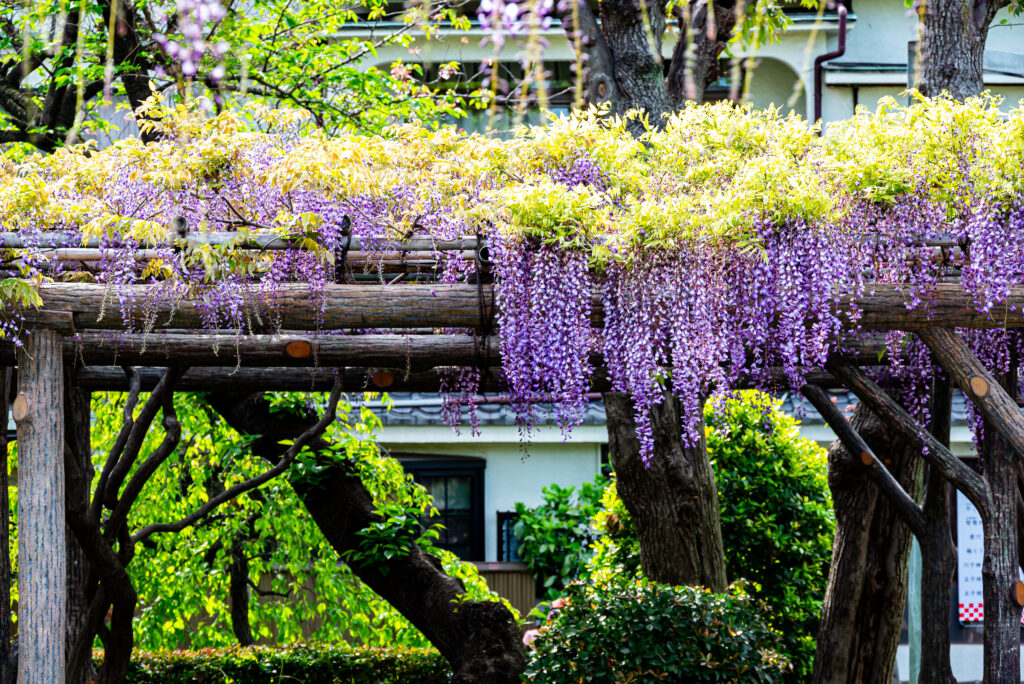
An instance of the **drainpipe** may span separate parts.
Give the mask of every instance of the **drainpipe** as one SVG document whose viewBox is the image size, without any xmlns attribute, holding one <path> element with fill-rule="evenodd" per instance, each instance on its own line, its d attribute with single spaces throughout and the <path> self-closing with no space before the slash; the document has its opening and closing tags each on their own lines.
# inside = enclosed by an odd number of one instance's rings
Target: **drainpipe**
<svg viewBox="0 0 1024 684">
<path fill-rule="evenodd" d="M 838 45 L 836 50 L 819 55 L 814 61 L 814 121 L 819 122 L 822 117 L 823 75 L 823 66 L 826 61 L 843 56 L 846 50 L 847 12 L 846 6 L 842 2 L 837 5 L 838 27 Z M 822 134 L 821 128 L 818 135 Z"/>
</svg>

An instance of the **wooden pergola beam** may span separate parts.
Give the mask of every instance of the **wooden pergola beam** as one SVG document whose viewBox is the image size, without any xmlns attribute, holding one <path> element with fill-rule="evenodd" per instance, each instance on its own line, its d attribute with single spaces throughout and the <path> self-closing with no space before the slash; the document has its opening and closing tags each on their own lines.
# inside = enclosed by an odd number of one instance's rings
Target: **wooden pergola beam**
<svg viewBox="0 0 1024 684">
<path fill-rule="evenodd" d="M 490 286 L 400 285 L 327 285 L 322 293 L 312 293 L 308 285 L 284 285 L 262 294 L 256 287 L 243 294 L 244 323 L 257 331 L 418 328 L 431 327 L 480 329 L 486 319 L 494 319 Z M 135 330 L 186 329 L 201 330 L 208 327 L 210 303 L 202 300 L 175 299 L 159 285 L 110 286 L 75 283 L 44 283 L 39 287 L 43 303 L 40 309 L 22 312 L 29 324 L 71 332 L 88 329 L 124 330 L 129 327 Z M 123 297 L 128 318 L 127 327 L 120 302 Z M 234 321 L 220 321 L 221 327 L 231 325 Z"/>
<path fill-rule="evenodd" d="M 926 532 L 927 523 L 924 512 L 920 505 L 911 498 L 866 442 L 851 425 L 847 416 L 843 415 L 821 387 L 813 385 L 805 385 L 800 391 L 811 403 L 828 426 L 848 451 L 857 456 L 871 479 L 892 503 L 903 520 L 911 529 L 915 536 L 922 537 Z"/>
<path fill-rule="evenodd" d="M 999 432 L 1020 458 L 1024 458 L 1024 414 L 1017 404 L 954 330 L 946 328 L 924 328 L 915 332 L 935 355 L 940 364 L 958 386 L 979 410 L 987 423 L 991 424 Z"/>
<path fill-rule="evenodd" d="M 76 366 L 165 366 L 169 365 L 243 367 L 300 367 L 304 366 L 423 369 L 441 366 L 469 366 L 486 367 L 500 364 L 500 339 L 492 335 L 475 337 L 465 334 L 375 334 L 325 335 L 298 331 L 273 335 L 212 334 L 156 331 L 148 334 L 106 331 L 82 333 L 64 337 L 62 351 L 65 363 Z M 877 337 L 844 344 L 844 352 L 833 355 L 837 361 L 860 365 L 876 365 L 884 361 L 884 338 Z M 0 340 L 0 365 L 16 366 L 16 348 L 10 340 Z M 602 366 L 602 358 L 595 354 L 591 360 L 595 367 Z"/>
<path fill-rule="evenodd" d="M 246 367 L 236 368 L 232 365 L 227 367 L 191 367 L 175 386 L 176 391 L 225 391 L 248 392 L 273 391 L 327 391 L 331 389 L 335 369 L 324 367 Z M 440 383 L 437 369 L 407 371 L 404 365 L 395 367 L 353 368 L 342 368 L 344 392 L 438 392 Z M 126 391 L 129 386 L 123 368 L 116 366 L 75 367 L 71 376 L 73 385 L 95 391 Z M 482 372 L 481 392 L 502 392 L 506 389 L 499 381 L 501 367 L 493 366 L 486 372 Z M 139 367 L 142 391 L 150 391 L 155 387 L 163 372 L 164 367 Z M 841 385 L 831 374 L 818 371 L 807 373 L 806 383 L 827 388 Z M 591 391 L 599 392 L 611 389 L 605 372 L 598 370 L 592 379 Z M 776 375 L 780 387 L 784 387 L 785 378 L 780 370 Z M 752 382 L 740 379 L 740 388 L 755 386 Z"/>
<path fill-rule="evenodd" d="M 321 293 L 311 293 L 307 285 L 284 285 L 269 294 L 261 294 L 256 286 L 243 296 L 246 322 L 260 331 L 299 330 L 434 328 L 495 328 L 493 291 L 491 285 L 327 285 Z M 76 283 L 45 283 L 40 286 L 42 308 L 23 312 L 29 324 L 70 332 L 91 329 L 125 330 L 119 293 L 127 295 L 129 323 L 135 330 L 184 329 L 206 329 L 209 303 L 197 300 L 169 298 L 162 285 L 110 286 Z M 861 313 L 854 325 L 870 330 L 914 330 L 931 326 L 979 328 L 1024 327 L 1024 287 L 1013 288 L 999 309 L 988 314 L 977 312 L 973 301 L 958 283 L 940 283 L 931 290 L 925 305 L 913 310 L 906 308 L 912 298 L 910 287 L 893 284 L 874 284 L 863 296 L 842 298 L 835 312 L 846 319 L 854 308 Z M 600 303 L 595 295 L 593 323 L 601 323 Z"/>
<path fill-rule="evenodd" d="M 175 391 L 212 391 L 245 393 L 269 391 L 329 391 L 333 385 L 334 369 L 321 367 L 298 368 L 294 367 L 233 368 L 212 367 L 189 369 L 175 386 Z M 439 376 L 435 370 L 416 371 L 406 374 L 403 368 L 380 369 L 374 371 L 350 368 L 342 370 L 343 391 L 353 393 L 391 391 L 414 392 L 437 392 L 439 388 Z M 95 391 L 127 391 L 128 381 L 122 368 L 107 366 L 75 368 L 72 374 L 72 381 L 76 386 Z M 142 391 L 151 391 L 159 381 L 164 369 L 160 367 L 139 367 Z M 499 391 L 497 376 L 499 369 L 494 368 L 480 391 Z"/>
<path fill-rule="evenodd" d="M 64 339 L 63 354 L 66 363 L 88 366 L 126 365 L 141 366 L 163 366 L 172 365 L 203 366 L 280 367 L 291 366 L 424 368 L 440 366 L 471 365 L 475 366 L 497 364 L 500 359 L 499 340 L 492 336 L 476 338 L 469 335 L 411 335 L 391 334 L 369 335 L 317 335 L 297 333 L 274 335 L 243 335 L 188 333 L 166 333 L 159 331 L 149 334 L 122 334 L 114 332 L 85 333 Z M 13 344 L 0 343 L 0 364 L 5 363 L 7 355 L 14 356 Z"/>
</svg>

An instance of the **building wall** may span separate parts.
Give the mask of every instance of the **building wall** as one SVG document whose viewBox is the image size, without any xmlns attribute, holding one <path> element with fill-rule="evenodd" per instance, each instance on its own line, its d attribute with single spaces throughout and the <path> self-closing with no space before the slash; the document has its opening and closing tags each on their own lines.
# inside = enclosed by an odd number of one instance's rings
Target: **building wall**
<svg viewBox="0 0 1024 684">
<path fill-rule="evenodd" d="M 487 459 L 484 474 L 484 507 L 485 561 L 497 561 L 497 512 L 514 510 L 516 501 L 535 507 L 543 502 L 542 488 L 552 483 L 562 486 L 575 486 L 592 479 L 600 469 L 600 446 L 607 441 L 605 428 L 601 426 L 581 426 L 574 431 L 572 439 L 563 443 L 560 431 L 553 427 L 543 427 L 538 430 L 526 454 L 520 443 L 518 429 L 513 426 L 486 426 L 481 428 L 481 435 L 474 437 L 465 426 L 457 436 L 448 426 L 386 426 L 381 429 L 378 440 L 383 447 L 397 453 L 445 456 L 469 456 Z"/>
<path fill-rule="evenodd" d="M 902 3 L 891 0 L 855 0 L 848 27 L 846 53 L 827 65 L 824 80 L 822 113 L 825 122 L 849 117 L 858 103 L 873 109 L 882 96 L 900 97 L 907 84 L 908 43 L 918 39 L 917 19 Z M 838 23 L 834 15 L 826 15 L 819 21 L 811 14 L 794 15 L 794 23 L 776 43 L 748 51 L 736 48 L 735 56 L 743 59 L 748 75 L 747 99 L 759 107 L 772 104 L 799 112 L 809 119 L 813 118 L 813 63 L 818 55 L 834 50 L 838 44 Z M 448 61 L 475 62 L 496 57 L 501 61 L 515 61 L 524 49 L 527 38 L 510 40 L 496 53 L 482 31 L 476 30 L 469 33 L 442 32 L 438 41 L 417 42 L 410 47 L 393 46 L 381 50 L 375 63 L 384 67 L 394 60 L 438 62 Z M 1020 63 L 1024 58 L 1024 19 L 1012 16 L 1004 8 L 991 26 L 987 50 L 1019 54 L 1016 71 L 1024 70 Z M 988 72 L 985 85 L 1014 105 L 1024 97 L 1024 79 Z M 540 35 L 549 45 L 544 52 L 545 61 L 574 61 L 562 28 L 555 26 Z M 669 33 L 664 39 L 663 56 L 670 57 L 676 37 Z"/>
</svg>

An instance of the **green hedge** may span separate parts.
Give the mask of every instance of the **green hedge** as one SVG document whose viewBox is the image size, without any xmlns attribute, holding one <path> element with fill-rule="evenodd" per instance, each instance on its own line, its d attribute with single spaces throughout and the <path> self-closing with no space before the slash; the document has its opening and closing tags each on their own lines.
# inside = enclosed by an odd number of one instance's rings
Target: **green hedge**
<svg viewBox="0 0 1024 684">
<path fill-rule="evenodd" d="M 173 651 L 135 652 L 126 681 L 150 684 L 283 684 L 289 682 L 307 684 L 444 684 L 451 677 L 446 661 L 435 651 L 422 649 L 388 648 L 359 648 L 342 645 L 205 649 L 190 651 Z"/>
<path fill-rule="evenodd" d="M 743 593 L 742 587 L 734 584 L 726 594 L 714 594 L 702 587 L 658 585 L 645 579 L 630 579 L 619 575 L 606 582 L 570 584 L 565 593 L 565 602 L 559 614 L 541 630 L 527 666 L 526 680 L 535 684 L 645 684 L 659 682 L 666 684 L 759 684 L 782 681 L 791 669 L 790 660 L 775 650 L 782 636 L 766 623 L 764 605 Z"/>
</svg>

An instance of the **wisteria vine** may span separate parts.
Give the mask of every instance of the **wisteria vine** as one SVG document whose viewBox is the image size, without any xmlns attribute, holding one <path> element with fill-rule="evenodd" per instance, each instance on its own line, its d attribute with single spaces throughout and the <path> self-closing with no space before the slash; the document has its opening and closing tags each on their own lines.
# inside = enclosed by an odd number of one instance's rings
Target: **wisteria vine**
<svg viewBox="0 0 1024 684">
<path fill-rule="evenodd" d="M 858 329 L 859 311 L 850 302 L 883 283 L 903 285 L 908 309 L 928 310 L 937 283 L 959 281 L 981 314 L 1020 321 L 1024 313 L 1001 306 L 1013 288 L 1024 284 L 1024 114 L 1003 112 L 990 99 L 958 104 L 936 99 L 905 108 L 890 102 L 840 125 L 824 140 L 798 118 L 722 105 L 687 108 L 639 140 L 626 133 L 626 121 L 590 111 L 522 131 L 511 141 L 415 127 L 397 127 L 382 137 L 326 138 L 293 112 L 204 115 L 198 107 L 154 108 L 162 139 L 150 145 L 127 141 L 100 152 L 70 151 L 1 167 L 0 220 L 25 246 L 5 253 L 2 295 L 16 309 L 31 304 L 31 282 L 72 279 L 105 285 L 111 315 L 121 315 L 126 331 L 147 331 L 153 324 L 135 299 L 200 301 L 204 328 L 242 335 L 275 326 L 273 296 L 286 283 L 305 283 L 322 334 L 349 334 L 332 328 L 320 305 L 329 284 L 367 281 L 395 288 L 410 282 L 481 287 L 493 280 L 505 391 L 527 439 L 548 405 L 565 435 L 582 420 L 598 363 L 607 373 L 607 386 L 633 398 L 643 459 L 654 455 L 650 409 L 674 394 L 683 408 L 682 436 L 688 445 L 700 438 L 702 405 L 710 395 L 742 385 L 798 389 L 807 373 L 868 334 Z M 887 336 L 887 367 L 878 373 L 920 419 L 926 420 L 934 365 L 926 349 L 910 335 Z M 463 368 L 440 369 L 446 420 L 455 425 L 479 400 L 481 359 Z M 1005 373 L 1020 355 L 1021 335 L 1000 329 L 965 332 L 968 342 L 994 373 Z M 413 237 L 427 240 L 416 266 L 386 273 L 385 264 L 405 259 L 398 246 Z M 271 251 L 241 248 L 246 235 L 269 233 L 290 240 L 294 248 Z M 91 261 L 61 259 L 56 248 L 81 246 L 92 239 L 102 257 Z M 240 244 L 195 243 L 174 232 L 235 233 Z M 489 253 L 438 247 L 471 237 Z"/>
</svg>

